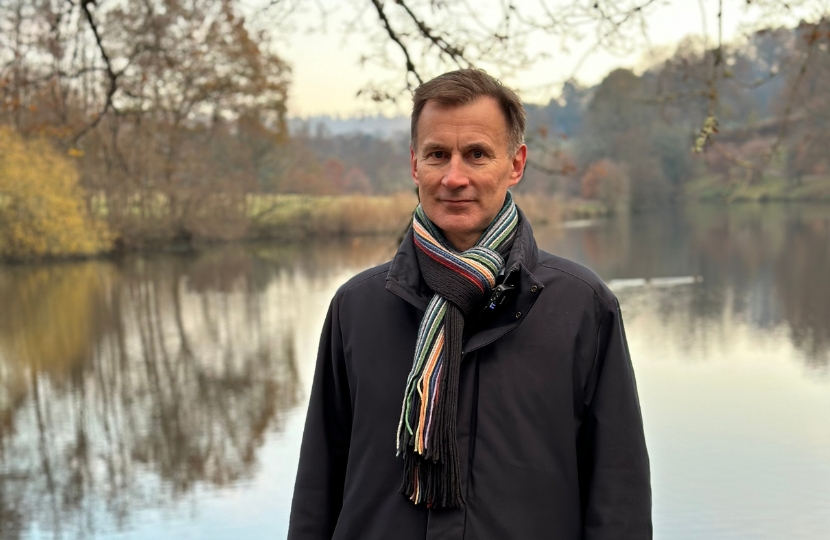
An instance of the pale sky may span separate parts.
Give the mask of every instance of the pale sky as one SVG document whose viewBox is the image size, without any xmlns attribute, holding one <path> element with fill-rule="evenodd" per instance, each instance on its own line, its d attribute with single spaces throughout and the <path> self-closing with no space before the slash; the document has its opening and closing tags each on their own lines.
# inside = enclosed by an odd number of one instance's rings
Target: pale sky
<svg viewBox="0 0 830 540">
<path fill-rule="evenodd" d="M 372 32 L 356 32 L 344 37 L 343 29 L 350 21 L 361 20 L 372 30 L 380 28 L 369 0 L 318 0 L 307 4 L 293 15 L 295 28 L 278 43 L 277 50 L 291 64 L 293 73 L 288 107 L 290 117 L 325 115 L 348 117 L 378 114 L 408 114 L 410 103 L 407 98 L 397 105 L 375 103 L 364 96 L 357 96 L 358 91 L 372 82 L 403 80 L 405 63 L 402 55 L 390 45 L 390 57 L 398 63 L 387 69 L 368 64 L 361 65 L 360 58 L 375 51 Z M 591 85 L 600 82 L 609 71 L 617 67 L 641 68 L 649 54 L 666 54 L 685 36 L 707 34 L 711 44 L 717 39 L 717 0 L 663 0 L 652 6 L 646 19 L 649 46 L 645 45 L 632 53 L 615 56 L 603 51 L 594 52 L 578 63 L 594 45 L 590 32 L 579 42 L 568 44 L 568 50 L 564 49 L 559 39 L 550 36 L 532 40 L 536 51 L 546 51 L 551 57 L 512 77 L 499 73 L 497 68 L 488 71 L 519 92 L 526 102 L 544 103 L 557 95 L 562 82 L 573 76 L 581 83 Z M 746 0 L 724 0 L 723 29 L 725 40 L 741 41 L 757 19 L 758 8 L 747 7 Z M 815 21 L 818 13 L 827 13 L 829 0 L 814 0 L 803 3 L 809 5 L 781 20 L 785 25 L 792 26 L 802 17 Z M 326 32 L 307 30 L 321 25 L 319 5 L 328 11 L 325 21 Z M 539 0 L 517 0 L 519 8 L 533 9 Z M 387 2 L 387 10 L 393 10 L 392 2 Z"/>
</svg>

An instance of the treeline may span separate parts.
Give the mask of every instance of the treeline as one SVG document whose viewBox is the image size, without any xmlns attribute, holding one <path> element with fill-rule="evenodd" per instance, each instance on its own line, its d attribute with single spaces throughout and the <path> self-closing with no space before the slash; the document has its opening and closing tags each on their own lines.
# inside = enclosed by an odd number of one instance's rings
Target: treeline
<svg viewBox="0 0 830 540">
<path fill-rule="evenodd" d="M 699 39 L 689 38 L 680 43 L 672 55 L 639 75 L 624 69 L 613 70 L 596 88 L 581 88 L 571 82 L 564 87 L 561 98 L 543 107 L 529 106 L 528 143 L 535 158 L 530 165 L 525 184 L 531 189 L 554 189 L 571 195 L 604 200 L 610 207 L 648 208 L 688 196 L 734 200 L 741 197 L 830 200 L 830 157 L 826 152 L 830 137 L 830 20 L 824 19 L 815 24 L 803 23 L 796 29 L 769 29 L 754 33 L 745 42 L 718 49 L 706 49 Z"/>
<path fill-rule="evenodd" d="M 301 129 L 294 130 L 291 135 L 278 151 L 281 157 L 282 167 L 272 178 L 272 182 L 264 186 L 267 190 L 279 193 L 296 193 L 320 195 L 343 194 L 387 194 L 409 189 L 409 133 L 402 133 L 389 137 L 382 137 L 361 133 L 331 135 L 323 123 L 304 123 Z"/>
<path fill-rule="evenodd" d="M 289 131 L 286 120 L 290 67 L 272 48 L 272 34 L 246 20 L 238 3 L 230 0 L 130 0 L 96 5 L 60 0 L 14 0 L 0 4 L 0 257 L 12 258 L 91 253 L 150 244 L 274 236 L 293 230 L 287 225 L 304 221 L 304 235 L 318 223 L 327 223 L 326 231 L 364 230 L 348 224 L 355 212 L 334 217 L 316 212 L 297 196 L 379 195 L 411 190 L 408 169 L 408 136 L 386 138 L 362 134 L 332 134 L 314 124 Z M 826 177 L 830 100 L 823 89 L 830 86 L 830 24 L 824 19 L 817 24 L 755 33 L 746 43 L 712 50 L 693 40 L 683 41 L 672 56 L 640 75 L 616 69 L 596 88 L 567 83 L 559 99 L 544 106 L 529 106 L 528 142 L 533 157 L 520 190 L 598 201 L 613 210 L 642 209 L 679 199 L 694 186 L 697 194 L 734 194 L 774 178 L 781 180 L 781 192 L 821 196 L 816 179 Z M 389 212 L 405 205 L 401 199 L 388 200 L 375 212 L 370 204 L 361 205 L 361 219 L 396 223 Z"/>
<path fill-rule="evenodd" d="M 585 87 L 572 80 L 564 84 L 560 96 L 546 105 L 526 104 L 528 116 L 527 137 L 531 158 L 520 191 L 549 193 L 603 202 L 610 211 L 642 210 L 688 198 L 712 198 L 734 200 L 741 197 L 830 200 L 830 158 L 821 150 L 830 144 L 830 77 L 830 21 L 825 20 L 791 29 L 768 29 L 754 33 L 743 42 L 718 48 L 707 48 L 700 38 L 686 38 L 672 53 L 639 75 L 628 69 L 616 69 L 595 87 Z M 324 123 L 310 122 L 289 141 L 294 167 L 290 183 L 278 187 L 300 193 L 383 193 L 408 187 L 407 157 L 409 137 L 384 138 L 362 134 L 329 134 Z"/>
<path fill-rule="evenodd" d="M 5 165 L 0 186 L 0 212 L 4 217 L 0 251 L 5 256 L 54 255 L 85 252 L 57 240 L 44 249 L 32 250 L 23 247 L 44 234 L 42 221 L 56 212 L 58 203 L 75 208 L 68 215 L 86 222 L 104 222 L 108 230 L 110 246 L 194 239 L 227 239 L 244 237 L 250 225 L 246 198 L 268 184 L 281 165 L 280 148 L 286 141 L 285 112 L 291 70 L 271 48 L 272 38 L 263 30 L 254 32 L 234 3 L 227 0 L 193 0 L 185 3 L 162 0 L 128 0 L 98 5 L 84 2 L 14 0 L 0 5 L 0 121 L 7 144 L 0 152 L 29 155 L 13 170 Z M 57 172 L 70 167 L 78 172 L 77 186 L 63 192 L 60 201 L 49 197 Z M 46 158 L 53 165 L 41 167 L 40 192 L 23 195 L 8 187 L 23 182 L 32 183 L 30 165 Z M 21 230 L 26 242 L 9 242 L 6 232 L 20 215 L 30 220 Z"/>
<path fill-rule="evenodd" d="M 291 68 L 272 50 L 273 36 L 244 18 L 240 4 L 230 0 L 195 0 L 186 3 L 163 0 L 134 0 L 96 5 L 50 0 L 35 3 L 15 0 L 0 5 L 0 258 L 25 258 L 82 254 L 147 245 L 304 234 L 325 221 L 325 233 L 368 229 L 353 223 L 355 211 L 347 213 L 329 203 L 315 209 L 295 195 L 392 194 L 407 189 L 408 150 L 405 143 L 358 135 L 332 137 L 312 126 L 290 132 L 285 119 Z M 363 219 L 373 219 L 396 232 L 402 225 L 387 215 L 403 201 L 393 198 L 374 204 L 359 204 Z"/>
</svg>

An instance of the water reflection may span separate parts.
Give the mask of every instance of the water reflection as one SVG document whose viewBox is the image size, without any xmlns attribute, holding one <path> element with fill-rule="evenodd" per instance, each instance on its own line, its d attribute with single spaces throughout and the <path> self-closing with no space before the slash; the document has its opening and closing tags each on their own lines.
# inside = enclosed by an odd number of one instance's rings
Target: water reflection
<svg viewBox="0 0 830 540">
<path fill-rule="evenodd" d="M 653 291 L 660 299 L 658 307 L 667 324 L 686 331 L 685 340 L 699 339 L 702 326 L 709 321 L 719 321 L 725 316 L 740 318 L 753 327 L 768 330 L 784 325 L 794 345 L 803 351 L 805 364 L 825 371 L 830 363 L 830 284 L 830 210 L 827 206 L 778 205 L 741 205 L 726 209 L 716 206 L 698 205 L 657 215 L 638 215 L 565 231 L 547 228 L 539 232 L 539 241 L 543 248 L 584 263 L 593 268 L 606 280 L 679 276 L 699 276 L 703 283 L 687 289 Z"/>
<path fill-rule="evenodd" d="M 0 276 L 0 439 L 0 538 L 20 538 L 32 522 L 56 536 L 92 537 L 96 528 L 113 520 L 118 528 L 125 526 L 135 512 L 143 508 L 161 508 L 202 486 L 222 487 L 250 477 L 256 472 L 257 452 L 267 432 L 282 429 L 284 414 L 301 400 L 293 330 L 297 300 L 292 293 L 298 280 L 324 279 L 336 269 L 331 259 L 354 265 L 382 256 L 378 243 L 365 250 L 356 245 L 303 253 L 296 247 L 229 247 L 212 249 L 198 255 L 158 255 L 135 257 L 116 263 L 102 261 L 4 268 Z"/>
</svg>

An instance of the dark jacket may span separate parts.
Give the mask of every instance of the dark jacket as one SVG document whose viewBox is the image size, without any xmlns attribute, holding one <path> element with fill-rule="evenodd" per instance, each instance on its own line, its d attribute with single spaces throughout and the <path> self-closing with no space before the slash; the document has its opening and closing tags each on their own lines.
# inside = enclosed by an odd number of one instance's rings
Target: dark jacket
<svg viewBox="0 0 830 540">
<path fill-rule="evenodd" d="M 410 230 L 394 260 L 356 275 L 335 293 L 324 325 L 310 399 L 290 519 L 288 540 L 423 540 L 650 539 L 652 534 L 649 467 L 635 382 L 617 299 L 593 272 L 571 261 L 539 251 L 525 216 L 507 262 L 504 283 L 516 286 L 494 310 L 484 307 L 476 321 L 470 321 L 462 357 L 458 409 L 458 438 L 465 505 L 462 509 L 428 509 L 415 505 L 399 493 L 404 460 L 395 456 L 396 433 L 406 379 L 411 368 L 419 323 L 432 294 L 421 277 Z"/>
</svg>

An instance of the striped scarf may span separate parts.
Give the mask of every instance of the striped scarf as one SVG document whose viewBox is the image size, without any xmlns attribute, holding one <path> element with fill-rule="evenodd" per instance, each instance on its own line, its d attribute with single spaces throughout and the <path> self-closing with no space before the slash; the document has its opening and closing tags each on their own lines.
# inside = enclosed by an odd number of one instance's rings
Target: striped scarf
<svg viewBox="0 0 830 540">
<path fill-rule="evenodd" d="M 465 319 L 488 299 L 514 239 L 519 219 L 515 203 L 508 191 L 503 207 L 475 245 L 461 254 L 453 249 L 434 224 L 428 219 L 420 204 L 416 209 L 413 221 L 414 242 L 419 263 L 424 280 L 434 293 L 420 324 L 412 369 L 408 377 L 397 435 L 397 454 L 402 455 L 405 463 L 401 492 L 416 504 L 424 504 L 428 507 L 462 507 L 463 502 L 456 435 L 458 384 Z"/>
</svg>

